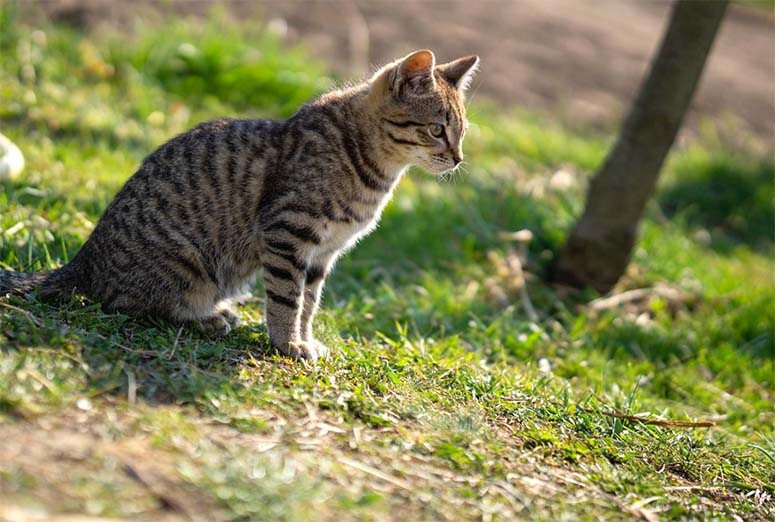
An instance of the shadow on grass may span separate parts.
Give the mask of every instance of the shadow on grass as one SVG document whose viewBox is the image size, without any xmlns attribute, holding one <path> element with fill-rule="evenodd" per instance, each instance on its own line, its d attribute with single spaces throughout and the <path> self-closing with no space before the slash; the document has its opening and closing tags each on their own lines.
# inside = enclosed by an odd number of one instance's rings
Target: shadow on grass
<svg viewBox="0 0 775 522">
<path fill-rule="evenodd" d="M 773 253 L 772 244 L 775 234 L 775 213 L 773 209 L 775 198 L 775 166 L 771 161 L 741 162 L 725 155 L 700 161 L 684 161 L 675 166 L 675 180 L 660 193 L 658 200 L 667 216 L 680 218 L 694 231 L 704 230 L 710 234 L 710 246 L 721 254 L 731 253 L 736 245 L 742 242 L 754 249 L 769 254 Z"/>
<path fill-rule="evenodd" d="M 151 403 L 187 403 L 196 401 L 233 385 L 239 381 L 238 374 L 251 359 L 262 359 L 277 354 L 269 346 L 266 329 L 260 325 L 241 326 L 223 338 L 211 336 L 192 328 L 146 319 L 136 319 L 117 314 L 103 314 L 97 305 L 88 305 L 78 298 L 62 304 L 46 303 L 18 298 L 0 301 L 6 305 L 0 317 L 0 336 L 7 339 L 2 351 L 40 350 L 44 356 L 59 357 L 61 362 L 76 362 L 67 371 L 60 367 L 52 382 L 45 388 L 54 395 L 57 389 L 83 388 L 77 382 L 85 379 L 89 395 L 116 394 L 124 396 L 133 394 Z"/>
</svg>

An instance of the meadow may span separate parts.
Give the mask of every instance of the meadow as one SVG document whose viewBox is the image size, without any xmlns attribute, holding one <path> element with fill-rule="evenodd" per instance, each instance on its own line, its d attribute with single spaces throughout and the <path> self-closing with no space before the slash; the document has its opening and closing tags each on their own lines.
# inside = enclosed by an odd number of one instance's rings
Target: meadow
<svg viewBox="0 0 775 522">
<path fill-rule="evenodd" d="M 569 128 L 544 115 L 497 107 L 475 97 L 470 106 L 465 170 L 443 182 L 417 170 L 403 180 L 378 229 L 339 262 L 327 287 L 317 332 L 334 353 L 316 366 L 283 358 L 268 348 L 261 286 L 238 308 L 244 324 L 223 340 L 161 322 L 103 313 L 98 305 L 75 297 L 59 307 L 27 296 L 0 299 L 0 520 L 71 513 L 142 520 L 458 520 L 667 519 L 772 520 L 775 516 L 775 272 L 772 150 L 727 124 L 709 122 L 673 150 L 645 221 L 630 269 L 615 291 L 618 303 L 592 293 L 553 287 L 545 282 L 552 261 L 582 206 L 586 180 L 602 162 L 614 136 Z M 304 101 L 339 82 L 301 49 L 286 47 L 275 34 L 223 16 L 136 26 L 130 35 L 82 32 L 60 25 L 27 26 L 17 22 L 8 4 L 0 4 L 0 130 L 22 148 L 28 164 L 20 179 L 0 181 L 0 268 L 30 271 L 59 267 L 77 252 L 114 194 L 148 153 L 169 138 L 212 116 L 287 118 Z M 533 239 L 517 243 L 511 232 L 529 229 Z"/>
</svg>

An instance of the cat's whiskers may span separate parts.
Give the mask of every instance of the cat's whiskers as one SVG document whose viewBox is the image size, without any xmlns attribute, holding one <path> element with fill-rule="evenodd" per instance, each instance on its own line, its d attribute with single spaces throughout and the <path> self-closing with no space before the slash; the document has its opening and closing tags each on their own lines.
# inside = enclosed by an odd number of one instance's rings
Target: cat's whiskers
<svg viewBox="0 0 775 522">
<path fill-rule="evenodd" d="M 476 87 L 469 97 L 466 99 L 465 104 L 466 109 L 468 112 L 469 107 L 479 90 L 482 86 L 485 80 L 481 79 L 478 83 Z"/>
<path fill-rule="evenodd" d="M 464 163 L 466 162 L 461 162 L 453 169 L 451 179 L 454 185 L 458 181 L 456 180 L 464 175 L 462 174 L 468 174 L 467 168 L 465 170 Z"/>
</svg>

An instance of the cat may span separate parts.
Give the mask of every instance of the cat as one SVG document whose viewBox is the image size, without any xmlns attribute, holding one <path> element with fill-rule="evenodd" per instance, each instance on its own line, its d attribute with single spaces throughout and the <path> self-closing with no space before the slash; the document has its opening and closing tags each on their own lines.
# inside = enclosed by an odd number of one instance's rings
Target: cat
<svg viewBox="0 0 775 522">
<path fill-rule="evenodd" d="M 285 121 L 221 119 L 205 122 L 165 143 L 148 157 L 110 203 L 88 240 L 69 264 L 50 272 L 26 273 L 0 270 L 0 295 L 37 291 L 40 298 L 78 293 L 102 304 L 104 309 L 139 316 L 156 316 L 176 323 L 198 322 L 206 329 L 224 335 L 240 323 L 230 301 L 250 286 L 262 271 L 266 294 L 266 320 L 271 344 L 286 356 L 316 360 L 329 350 L 313 337 L 312 323 L 319 304 L 323 284 L 338 256 L 374 228 L 399 179 L 411 164 L 439 176 L 457 168 L 463 159 L 462 145 L 467 125 L 464 95 L 479 64 L 478 56 L 469 56 L 436 66 L 433 52 L 421 49 L 383 67 L 365 82 L 319 96 Z"/>
</svg>

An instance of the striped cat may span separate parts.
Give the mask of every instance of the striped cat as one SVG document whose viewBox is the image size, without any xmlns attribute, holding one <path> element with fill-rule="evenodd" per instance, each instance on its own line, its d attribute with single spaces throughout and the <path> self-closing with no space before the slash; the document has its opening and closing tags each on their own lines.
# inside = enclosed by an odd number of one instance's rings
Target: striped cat
<svg viewBox="0 0 775 522">
<path fill-rule="evenodd" d="M 86 244 L 68 265 L 50 272 L 28 273 L 0 271 L 0 295 L 38 290 L 41 297 L 79 293 L 101 303 L 105 309 L 129 314 L 161 317 L 174 322 L 199 321 L 206 329 L 224 334 L 240 322 L 229 301 L 251 284 L 262 269 L 266 291 L 266 320 L 272 345 L 288 356 L 315 360 L 326 354 L 327 348 L 313 337 L 312 326 L 324 282 L 338 256 L 374 228 L 399 179 L 409 165 L 417 165 L 438 176 L 456 168 L 464 158 L 461 147 L 467 124 L 463 95 L 477 67 L 478 57 L 470 56 L 437 66 L 432 51 L 420 50 L 382 68 L 369 81 L 320 96 L 285 121 L 223 119 L 206 122 L 164 144 L 144 160 L 138 171 L 129 179 L 106 210 Z"/>
</svg>

